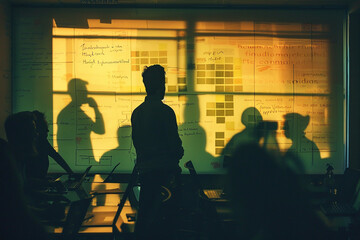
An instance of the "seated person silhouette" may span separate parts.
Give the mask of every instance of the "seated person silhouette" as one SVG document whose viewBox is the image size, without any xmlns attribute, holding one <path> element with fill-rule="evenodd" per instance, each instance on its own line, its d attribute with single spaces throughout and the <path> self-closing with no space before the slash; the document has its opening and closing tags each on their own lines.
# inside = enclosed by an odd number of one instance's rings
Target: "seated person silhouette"
<svg viewBox="0 0 360 240">
<path fill-rule="evenodd" d="M 159 65 L 153 65 L 144 69 L 142 75 L 147 95 L 144 102 L 133 111 L 131 119 L 132 127 L 132 137 L 137 156 L 136 164 L 139 170 L 140 176 L 139 176 L 141 188 L 139 203 L 139 210 L 136 222 L 135 230 L 136 236 L 140 239 L 162 239 L 171 239 L 175 225 L 178 196 L 179 179 L 181 171 L 179 166 L 179 162 L 184 153 L 181 140 L 178 133 L 178 128 L 174 111 L 168 106 L 162 102 L 165 94 L 165 72 L 163 67 Z M 161 191 L 162 185 L 171 190 L 171 203 L 166 204 L 168 208 L 164 209 L 161 198 Z"/>
<path fill-rule="evenodd" d="M 233 239 L 247 239 L 270 240 L 287 239 L 298 240 L 311 239 L 315 240 L 324 239 L 330 239 L 331 235 L 325 223 L 324 219 L 319 216 L 311 206 L 307 197 L 306 191 L 302 187 L 301 182 L 293 171 L 284 164 L 279 154 L 275 154 L 254 143 L 249 143 L 238 147 L 231 158 L 228 169 L 229 175 L 229 196 L 233 205 L 233 208 L 236 221 L 236 237 Z"/>
<path fill-rule="evenodd" d="M 31 213 L 29 208 L 28 208 L 23 190 L 23 185 L 20 172 L 18 170 L 17 165 L 13 156 L 9 149 L 8 143 L 4 140 L 0 138 L 0 160 L 1 164 L 0 173 L 0 185 L 2 192 L 2 196 L 0 199 L 0 206 L 2 206 L 1 214 L 5 218 L 0 225 L 0 235 L 2 240 L 23 239 L 37 239 L 42 240 L 49 239 L 47 234 L 44 229 L 34 216 Z"/>
<path fill-rule="evenodd" d="M 303 172 L 308 173 L 313 169 L 317 169 L 317 165 L 321 164 L 321 159 L 320 152 L 316 144 L 312 141 L 306 137 L 305 132 L 310 120 L 310 116 L 303 116 L 297 113 L 289 113 L 283 116 L 285 120 L 283 129 L 286 137 L 292 140 L 292 144 L 285 154 L 285 159 L 290 160 L 294 158 L 294 157 L 300 159 L 302 164 Z M 293 162 L 289 162 L 289 164 L 293 164 Z M 325 170 L 325 165 L 323 167 Z"/>
<path fill-rule="evenodd" d="M 19 176 L 22 188 L 26 198 L 27 203 L 33 212 L 39 216 L 47 217 L 51 212 L 46 211 L 51 209 L 52 202 L 61 202 L 68 203 L 69 201 L 67 198 L 60 194 L 50 194 L 39 191 L 44 185 L 44 181 L 32 177 L 29 173 L 28 166 L 32 164 L 32 162 L 37 160 L 38 156 L 38 151 L 36 147 L 37 137 L 38 135 L 36 131 L 36 120 L 34 114 L 28 111 L 13 114 L 7 117 L 5 124 L 5 130 L 8 141 L 9 152 L 13 157 Z"/>
<path fill-rule="evenodd" d="M 47 139 L 49 130 L 48 129 L 48 125 L 44 113 L 37 111 L 33 111 L 35 118 L 36 129 L 38 136 L 36 140 L 36 147 L 38 152 L 37 157 L 34 161 L 30 162 L 27 167 L 27 175 L 31 177 L 38 178 L 42 179 L 46 177 L 48 170 L 49 165 L 49 161 L 48 156 L 52 157 L 67 173 L 72 174 L 74 173 L 69 166 L 63 158 L 56 151 L 52 146 Z"/>
<path fill-rule="evenodd" d="M 5 130 L 8 142 L 9 149 L 14 158 L 21 177 L 24 183 L 26 179 L 26 169 L 28 165 L 32 161 L 37 157 L 36 140 L 38 135 L 36 129 L 35 116 L 29 111 L 26 111 L 17 113 L 8 116 L 5 122 Z"/>
</svg>

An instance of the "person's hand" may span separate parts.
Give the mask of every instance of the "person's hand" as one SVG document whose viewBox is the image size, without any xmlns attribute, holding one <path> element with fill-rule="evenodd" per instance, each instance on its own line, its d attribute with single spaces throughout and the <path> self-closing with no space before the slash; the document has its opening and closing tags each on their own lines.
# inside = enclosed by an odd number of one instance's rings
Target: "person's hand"
<svg viewBox="0 0 360 240">
<path fill-rule="evenodd" d="M 97 108 L 98 107 L 96 101 L 92 98 L 88 98 L 87 101 L 90 107 L 95 108 Z"/>
</svg>

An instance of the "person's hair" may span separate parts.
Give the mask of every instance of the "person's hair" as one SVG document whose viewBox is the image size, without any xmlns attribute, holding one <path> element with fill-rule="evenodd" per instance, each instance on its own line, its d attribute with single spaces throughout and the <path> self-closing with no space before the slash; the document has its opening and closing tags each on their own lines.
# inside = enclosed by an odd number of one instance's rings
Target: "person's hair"
<svg viewBox="0 0 360 240">
<path fill-rule="evenodd" d="M 35 118 L 31 111 L 26 111 L 13 114 L 7 117 L 7 118 L 5 122 L 5 130 L 8 141 L 11 144 L 15 143 L 28 142 L 33 140 L 35 136 Z"/>
<path fill-rule="evenodd" d="M 143 72 L 142 75 L 144 84 L 148 95 L 153 95 L 158 90 L 164 87 L 165 83 L 165 72 L 164 68 L 160 65 L 151 65 L 153 66 L 145 67 Z"/>
<path fill-rule="evenodd" d="M 36 128 L 38 133 L 41 135 L 47 136 L 48 124 L 47 126 L 46 118 L 45 114 L 37 110 L 35 110 L 31 113 L 33 113 L 35 117 Z"/>
<path fill-rule="evenodd" d="M 37 136 L 36 129 L 35 121 L 35 117 L 33 113 L 29 111 L 24 111 L 22 112 L 16 113 L 9 116 L 7 118 L 5 121 L 5 129 L 6 135 L 9 145 L 17 151 L 25 153 L 32 154 L 36 152 L 36 149 L 34 149 L 34 144 Z"/>
</svg>

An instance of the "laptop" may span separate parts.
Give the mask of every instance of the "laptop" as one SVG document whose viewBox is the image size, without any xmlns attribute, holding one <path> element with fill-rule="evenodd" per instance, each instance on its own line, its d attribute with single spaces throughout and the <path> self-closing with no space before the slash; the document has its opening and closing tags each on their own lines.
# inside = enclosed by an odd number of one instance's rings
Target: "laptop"
<svg viewBox="0 0 360 240">
<path fill-rule="evenodd" d="M 85 172 L 83 173 L 79 179 L 69 179 L 63 183 L 65 188 L 68 190 L 75 190 L 79 188 L 85 179 L 89 172 L 92 166 L 91 164 L 90 166 L 86 168 Z"/>
<path fill-rule="evenodd" d="M 344 173 L 343 180 L 340 184 L 339 195 L 336 201 L 331 201 L 327 203 L 320 205 L 320 209 L 328 216 L 348 216 L 355 215 L 360 209 L 360 171 L 355 169 L 347 168 Z"/>
<path fill-rule="evenodd" d="M 224 191 L 223 189 L 203 189 L 199 181 L 197 173 L 195 169 L 191 160 L 189 161 L 187 161 L 184 165 L 184 167 L 188 169 L 192 178 L 193 178 L 193 183 L 195 183 L 196 184 L 201 196 L 208 199 L 212 201 L 219 202 L 228 202 L 228 200 L 225 196 Z"/>
<path fill-rule="evenodd" d="M 221 189 L 205 189 L 203 190 L 205 195 L 210 199 L 222 199 L 224 198 L 223 194 L 223 190 Z"/>
</svg>

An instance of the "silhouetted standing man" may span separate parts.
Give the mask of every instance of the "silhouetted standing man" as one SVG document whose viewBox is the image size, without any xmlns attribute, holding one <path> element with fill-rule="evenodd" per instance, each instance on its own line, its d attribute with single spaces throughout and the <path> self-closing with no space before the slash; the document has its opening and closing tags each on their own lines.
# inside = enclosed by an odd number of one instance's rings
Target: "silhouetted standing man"
<svg viewBox="0 0 360 240">
<path fill-rule="evenodd" d="M 139 210 L 135 230 L 137 236 L 141 239 L 151 239 L 151 237 L 169 237 L 174 226 L 173 217 L 176 210 L 177 194 L 178 180 L 180 176 L 181 170 L 179 166 L 179 161 L 182 157 L 184 153 L 181 140 L 178 134 L 178 130 L 175 113 L 171 108 L 162 102 L 165 94 L 165 72 L 163 67 L 159 65 L 153 65 L 146 68 L 142 74 L 147 94 L 145 101 L 134 110 L 131 117 L 132 129 L 132 136 L 137 155 L 137 164 L 140 174 L 140 180 L 141 188 L 139 206 Z M 173 207 L 164 211 L 164 206 L 161 192 L 165 188 L 171 190 L 171 202 L 165 205 Z M 166 221 L 163 220 L 165 216 Z M 167 225 L 164 225 L 165 221 Z"/>
</svg>

